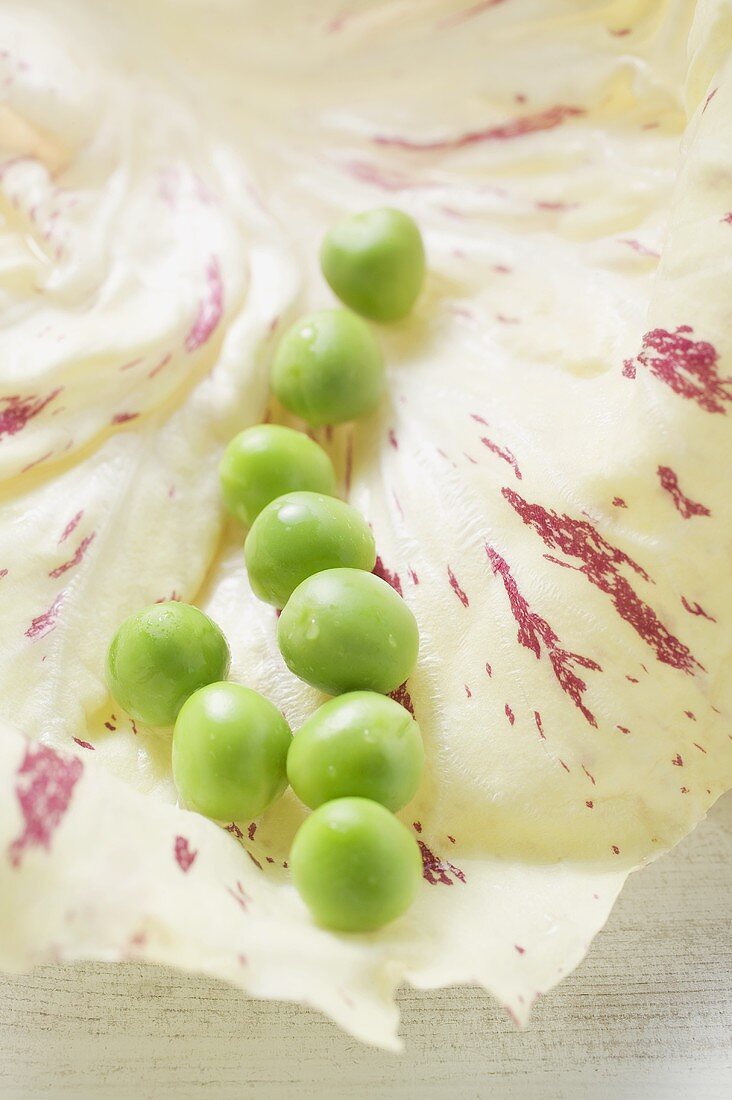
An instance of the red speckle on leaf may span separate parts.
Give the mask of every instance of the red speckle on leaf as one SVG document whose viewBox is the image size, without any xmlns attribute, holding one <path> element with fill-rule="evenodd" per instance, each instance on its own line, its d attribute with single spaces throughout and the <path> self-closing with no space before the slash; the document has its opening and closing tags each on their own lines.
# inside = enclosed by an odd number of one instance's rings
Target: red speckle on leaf
<svg viewBox="0 0 732 1100">
<path fill-rule="evenodd" d="M 390 693 L 390 697 L 401 705 L 414 717 L 414 708 L 412 700 L 405 683 Z"/>
<path fill-rule="evenodd" d="M 720 219 L 721 223 L 726 224 L 732 225 L 732 211 L 727 213 Z"/>
<path fill-rule="evenodd" d="M 680 754 L 677 753 L 675 757 L 671 761 L 673 765 L 679 767 L 683 766 L 683 759 Z"/>
<path fill-rule="evenodd" d="M 376 135 L 373 139 L 375 144 L 399 148 L 415 152 L 430 151 L 456 150 L 475 144 L 486 142 L 510 140 L 534 133 L 553 129 L 563 124 L 566 120 L 583 115 L 585 110 L 574 106 L 557 105 L 537 113 L 513 119 L 505 123 L 479 130 L 471 131 L 451 137 L 428 140 L 418 140 L 396 135 Z"/>
<path fill-rule="evenodd" d="M 465 883 L 466 879 L 463 871 L 447 861 L 441 859 L 420 839 L 418 843 L 422 855 L 423 869 L 423 876 L 427 882 L 434 885 L 439 884 L 452 886 L 455 880 Z"/>
<path fill-rule="evenodd" d="M 693 501 L 682 492 L 679 485 L 678 475 L 669 467 L 659 466 L 657 471 L 662 488 L 670 495 L 677 510 L 685 520 L 695 516 L 710 516 L 711 514 L 708 508 L 702 504 Z"/>
<path fill-rule="evenodd" d="M 623 244 L 629 247 L 638 254 L 647 257 L 656 258 L 660 258 L 660 253 L 644 245 L 636 239 L 619 239 L 618 243 Z"/>
<path fill-rule="evenodd" d="M 692 606 L 683 595 L 681 598 L 681 602 L 685 610 L 695 616 L 700 616 L 712 622 L 716 622 L 716 619 L 705 611 L 697 601 Z"/>
<path fill-rule="evenodd" d="M 258 859 L 249 851 L 247 849 L 247 854 L 251 860 L 260 871 L 263 870 L 262 866 Z"/>
<path fill-rule="evenodd" d="M 413 584 L 415 585 L 419 585 L 419 578 L 418 576 L 412 567 L 409 567 L 409 574 Z"/>
<path fill-rule="evenodd" d="M 441 20 L 437 25 L 439 29 L 447 29 L 465 22 L 502 3 L 505 0 L 480 0 L 478 2 Z"/>
<path fill-rule="evenodd" d="M 189 841 L 183 836 L 179 835 L 175 837 L 174 846 L 174 855 L 177 862 L 183 872 L 187 873 L 193 864 L 199 852 L 191 848 Z"/>
<path fill-rule="evenodd" d="M 23 830 L 10 844 L 8 851 L 11 866 L 19 867 L 24 852 L 31 848 L 42 848 L 49 852 L 53 835 L 66 814 L 76 785 L 83 773 L 83 765 L 78 757 L 65 758 L 46 745 L 28 745 L 17 773 L 15 792 L 23 819 Z"/>
<path fill-rule="evenodd" d="M 543 729 L 542 719 L 539 711 L 534 710 L 534 717 L 537 728 L 539 735 L 542 740 L 547 740 Z"/>
<path fill-rule="evenodd" d="M 502 274 L 509 274 L 512 272 L 512 268 L 506 265 L 502 264 L 492 264 L 492 270 L 497 273 Z"/>
<path fill-rule="evenodd" d="M 207 342 L 217 327 L 223 314 L 223 283 L 218 260 L 213 255 L 209 260 L 206 272 L 206 291 L 199 303 L 198 312 L 193 324 L 186 337 L 184 343 L 185 350 L 190 353 L 196 350 Z"/>
<path fill-rule="evenodd" d="M 630 729 L 621 725 L 616 725 L 616 729 L 617 729 L 624 734 L 628 735 L 631 732 Z"/>
<path fill-rule="evenodd" d="M 631 33 L 631 28 L 626 27 L 619 29 L 615 30 L 611 29 L 609 31 L 610 34 L 616 37 L 625 37 Z"/>
<path fill-rule="evenodd" d="M 77 745 L 85 749 L 94 751 L 96 746 L 86 741 L 76 737 L 74 737 L 73 740 Z"/>
<path fill-rule="evenodd" d="M 235 888 L 226 887 L 227 893 L 235 900 L 242 910 L 246 912 L 251 901 L 250 897 L 246 892 L 241 882 L 237 880 Z"/>
<path fill-rule="evenodd" d="M 248 827 L 247 831 L 247 835 L 250 841 L 253 841 L 257 830 L 257 826 L 256 822 L 251 822 Z"/>
<path fill-rule="evenodd" d="M 388 434 L 388 439 L 391 446 L 396 450 L 398 450 L 398 442 L 393 429 L 389 429 Z"/>
<path fill-rule="evenodd" d="M 480 415 L 476 413 L 471 413 L 470 415 L 472 419 L 481 424 L 485 426 L 489 426 L 488 422 Z"/>
<path fill-rule="evenodd" d="M 485 669 L 487 674 L 489 678 L 492 678 L 492 667 L 490 663 L 486 662 L 485 665 Z"/>
<path fill-rule="evenodd" d="M 563 769 L 568 773 L 570 773 L 570 769 L 568 765 L 561 759 L 559 759 L 559 762 Z"/>
<path fill-rule="evenodd" d="M 466 683 L 464 686 L 466 696 L 468 699 L 472 698 L 472 693 L 468 685 Z"/>
<path fill-rule="evenodd" d="M 703 114 L 706 110 L 709 104 L 716 94 L 718 90 L 716 86 L 708 95 L 706 99 L 702 113 Z"/>
<path fill-rule="evenodd" d="M 615 855 L 619 855 L 620 854 L 620 850 L 618 846 L 614 845 L 613 844 L 611 849 L 612 851 Z"/>
<path fill-rule="evenodd" d="M 515 944 L 514 947 L 517 953 L 521 955 L 524 955 L 526 950 L 525 947 L 521 946 L 522 945 Z"/>
<path fill-rule="evenodd" d="M 373 574 L 385 581 L 402 597 L 403 592 L 399 575 L 388 570 L 385 566 L 380 556 L 377 556 L 373 570 Z"/>
<path fill-rule="evenodd" d="M 590 780 L 593 786 L 597 784 L 595 778 L 583 764 L 582 769 L 584 773 Z"/>
<path fill-rule="evenodd" d="M 51 458 L 54 452 L 52 450 L 45 453 L 22 467 L 21 473 L 25 473 L 38 466 L 50 458 Z"/>
<path fill-rule="evenodd" d="M 626 674 L 626 680 L 632 683 L 639 683 L 639 679 L 632 676 Z"/>
<path fill-rule="evenodd" d="M 699 744 L 694 742 L 693 745 L 700 751 L 705 755 L 707 750 L 704 747 Z"/>
<path fill-rule="evenodd" d="M 45 636 L 55 628 L 55 621 L 59 611 L 64 595 L 63 590 L 55 599 L 49 608 L 32 620 L 25 632 L 25 636 L 31 639 L 37 639 Z"/>
<path fill-rule="evenodd" d="M 622 373 L 623 377 L 631 379 L 636 379 L 636 368 L 632 361 L 633 360 L 625 360 L 624 363 Z"/>
<path fill-rule="evenodd" d="M 70 569 L 80 564 L 87 550 L 95 538 L 95 531 L 89 535 L 84 537 L 80 543 L 71 559 L 68 560 L 49 572 L 49 577 L 54 578 L 58 578 Z"/>
<path fill-rule="evenodd" d="M 647 369 L 658 379 L 666 384 L 677 394 L 685 399 L 695 401 L 704 412 L 726 414 L 725 403 L 732 401 L 732 379 L 720 377 L 717 367 L 719 357 L 717 351 L 709 342 L 692 340 L 687 334 L 694 331 L 689 325 L 681 325 L 673 333 L 663 329 L 653 329 L 644 336 L 642 348 L 634 362 Z"/>
<path fill-rule="evenodd" d="M 8 575 L 8 569 L 6 568 L 2 568 L 4 569 L 0 569 L 0 579 L 2 579 Z"/>
<path fill-rule="evenodd" d="M 339 32 L 354 15 L 354 12 L 346 10 L 332 18 L 326 26 L 326 33 L 330 34 Z"/>
<path fill-rule="evenodd" d="M 515 715 L 510 706 L 507 702 L 504 708 L 504 712 L 508 720 L 510 725 L 513 726 L 515 722 Z"/>
<path fill-rule="evenodd" d="M 148 374 L 148 378 L 152 379 L 154 377 L 165 368 L 172 358 L 172 353 L 167 353 L 154 368 L 152 368 Z"/>
<path fill-rule="evenodd" d="M 124 372 L 133 368 L 138 365 L 143 361 L 142 358 L 139 357 L 131 361 L 125 363 L 118 368 L 120 372 Z"/>
<path fill-rule="evenodd" d="M 447 569 L 448 579 L 451 587 L 465 608 L 469 606 L 469 598 L 458 582 L 450 566 L 448 564 Z"/>
<path fill-rule="evenodd" d="M 481 437 L 481 441 L 488 449 L 506 462 L 513 468 L 515 475 L 518 480 L 522 480 L 522 474 L 520 470 L 516 459 L 513 453 L 509 449 L 500 446 L 487 437 Z"/>
<path fill-rule="evenodd" d="M 680 789 L 680 793 L 684 794 L 689 793 L 690 789 L 690 788 L 683 786 Z"/>
<path fill-rule="evenodd" d="M 586 800 L 585 802 L 585 806 L 590 809 L 594 808 L 594 802 L 591 800 Z"/>
<path fill-rule="evenodd" d="M 420 821 L 415 821 L 414 823 L 413 821 L 413 826 L 414 830 L 418 833 L 422 833 L 422 825 Z"/>
<path fill-rule="evenodd" d="M 690 720 L 696 721 L 696 718 L 694 713 L 689 710 L 685 710 L 684 713 Z"/>
<path fill-rule="evenodd" d="M 14 435 L 23 429 L 31 419 L 35 417 L 53 401 L 61 391 L 61 388 L 57 388 L 44 398 L 33 394 L 24 396 L 15 395 L 0 397 L 0 438 Z"/>
<path fill-rule="evenodd" d="M 353 178 L 381 189 L 388 192 L 396 192 L 433 186 L 429 181 L 412 179 L 404 174 L 396 171 L 388 171 L 368 161 L 360 160 L 350 160 L 344 166 L 347 173 Z"/>
<path fill-rule="evenodd" d="M 225 827 L 226 831 L 230 832 L 239 840 L 243 840 L 243 834 L 240 828 L 235 822 L 231 822 Z"/>
<path fill-rule="evenodd" d="M 575 202 L 570 203 L 559 200 L 539 200 L 534 203 L 537 210 L 552 212 L 566 212 L 577 208 L 579 204 Z"/>
<path fill-rule="evenodd" d="M 85 511 L 81 510 L 74 515 L 65 528 L 58 541 L 60 544 L 66 540 L 73 532 L 83 517 Z"/>
<path fill-rule="evenodd" d="M 627 508 L 627 504 L 623 498 L 617 496 L 613 498 L 612 503 L 614 507 L 623 508 Z"/>
<path fill-rule="evenodd" d="M 655 652 L 659 661 L 688 674 L 701 667 L 684 644 L 667 630 L 650 606 L 644 603 L 620 571 L 620 567 L 628 567 L 645 580 L 651 581 L 645 571 L 626 554 L 606 541 L 589 522 L 554 512 L 538 504 L 530 504 L 512 489 L 504 488 L 502 494 L 526 524 L 538 533 L 548 548 L 557 550 L 582 562 L 578 569 L 597 588 L 609 596 L 618 613 Z"/>
<path fill-rule="evenodd" d="M 111 419 L 110 423 L 113 425 L 120 425 L 136 419 L 140 416 L 140 412 L 121 412 L 114 415 Z"/>
<path fill-rule="evenodd" d="M 447 838 L 451 843 L 455 844 L 455 837 L 449 834 L 447 834 Z"/>
<path fill-rule="evenodd" d="M 106 721 L 104 724 L 105 728 L 111 732 L 117 731 L 116 730 L 116 726 L 110 721 Z"/>
<path fill-rule="evenodd" d="M 539 660 L 542 654 L 542 645 L 548 656 L 555 676 L 561 688 L 583 714 L 590 725 L 597 727 L 596 718 L 584 704 L 583 697 L 588 685 L 576 672 L 573 666 L 594 671 L 601 671 L 601 666 L 590 658 L 566 650 L 561 646 L 556 632 L 544 619 L 530 609 L 528 603 L 519 591 L 515 580 L 505 559 L 493 548 L 486 545 L 486 550 L 494 575 L 500 576 L 505 588 L 513 616 L 518 626 L 517 639 L 521 645 L 533 652 Z"/>
</svg>

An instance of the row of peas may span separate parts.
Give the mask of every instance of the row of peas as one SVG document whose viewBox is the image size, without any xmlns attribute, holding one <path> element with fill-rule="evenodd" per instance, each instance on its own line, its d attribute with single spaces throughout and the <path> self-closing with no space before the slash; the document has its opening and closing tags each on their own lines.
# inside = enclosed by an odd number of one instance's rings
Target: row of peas
<svg viewBox="0 0 732 1100">
<path fill-rule="evenodd" d="M 290 786 L 313 812 L 300 827 L 289 854 L 293 881 L 316 920 L 324 927 L 347 931 L 372 931 L 402 914 L 413 900 L 421 878 L 421 856 L 413 835 L 392 815 L 415 795 L 425 760 L 421 734 L 411 714 L 387 695 L 405 681 L 416 664 L 419 641 L 414 615 L 392 588 L 372 573 L 377 555 L 371 529 L 357 510 L 335 497 L 336 478 L 329 456 L 305 434 L 278 425 L 260 425 L 240 433 L 227 447 L 220 466 L 221 491 L 228 510 L 248 529 L 244 550 L 251 588 L 257 597 L 281 610 L 277 641 L 286 664 L 299 678 L 333 696 L 306 721 L 294 738 L 281 712 L 259 693 L 228 680 L 229 647 L 219 627 L 196 607 L 172 601 L 144 608 L 121 624 L 108 652 L 107 675 L 112 696 L 132 717 L 153 726 L 173 726 L 173 774 L 181 800 L 189 808 L 221 823 L 256 818 Z M 374 408 L 383 390 L 384 374 L 379 348 L 367 323 L 345 308 L 314 313 L 296 322 L 279 343 L 272 368 L 272 388 L 282 404 L 314 426 L 348 421 Z M 343 303 L 370 319 L 389 322 L 405 315 L 413 305 L 424 279 L 424 252 L 419 229 L 405 213 L 385 208 L 346 218 L 329 232 L 321 249 L 321 269 Z"/>
</svg>

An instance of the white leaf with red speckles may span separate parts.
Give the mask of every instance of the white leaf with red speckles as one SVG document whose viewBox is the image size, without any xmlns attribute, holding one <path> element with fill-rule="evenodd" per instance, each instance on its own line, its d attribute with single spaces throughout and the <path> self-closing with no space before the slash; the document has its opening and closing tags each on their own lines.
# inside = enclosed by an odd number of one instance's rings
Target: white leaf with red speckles
<svg viewBox="0 0 732 1100">
<path fill-rule="evenodd" d="M 732 617 L 732 506 L 726 477 L 732 446 L 732 348 L 728 325 L 729 177 L 732 143 L 732 74 L 721 65 L 729 40 L 730 0 L 701 0 L 691 28 L 692 5 L 626 4 L 621 26 L 605 26 L 608 6 L 513 2 L 342 5 L 324 0 L 322 14 L 250 0 L 128 1 L 111 35 L 105 11 L 77 0 L 48 4 L 5 4 L 0 174 L 5 220 L 0 231 L 0 474 L 4 479 L 0 521 L 0 789 L 0 963 L 11 969 L 42 959 L 146 957 L 222 976 L 255 994 L 307 1000 L 366 1041 L 395 1045 L 394 986 L 479 981 L 523 1021 L 533 1000 L 579 963 L 629 872 L 688 833 L 732 779 L 728 626 Z M 155 598 L 198 599 L 229 634 L 235 677 L 272 697 L 295 729 L 320 698 L 289 674 L 276 652 L 274 611 L 254 599 L 243 571 L 240 530 L 222 527 L 215 466 L 227 436 L 264 416 L 270 350 L 301 285 L 303 309 L 332 302 L 314 267 L 322 232 L 340 213 L 388 201 L 407 208 L 425 229 L 430 275 L 413 317 L 380 330 L 390 388 L 381 410 L 360 424 L 317 433 L 337 461 L 344 491 L 372 524 L 379 552 L 377 570 L 415 610 L 423 644 L 417 672 L 395 696 L 418 717 L 428 750 L 425 783 L 403 815 L 420 842 L 426 881 L 413 911 L 373 937 L 339 937 L 314 928 L 287 877 L 288 844 L 305 811 L 290 792 L 260 820 L 220 828 L 174 806 L 168 736 L 139 728 L 106 697 L 103 653 L 120 619 Z"/>
</svg>

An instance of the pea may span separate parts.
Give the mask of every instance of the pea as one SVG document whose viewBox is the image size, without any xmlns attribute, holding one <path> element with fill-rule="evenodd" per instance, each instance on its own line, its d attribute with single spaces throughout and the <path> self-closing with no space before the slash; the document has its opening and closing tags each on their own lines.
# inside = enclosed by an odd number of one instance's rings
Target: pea
<svg viewBox="0 0 732 1100">
<path fill-rule="evenodd" d="M 291 848 L 290 863 L 294 884 L 317 923 L 329 929 L 350 932 L 365 932 L 377 929 L 403 914 L 415 898 L 422 877 L 422 861 L 416 840 L 403 824 L 378 803 L 363 798 L 341 798 L 323 805 L 312 813 L 301 826 Z"/>
<path fill-rule="evenodd" d="M 220 480 L 224 502 L 229 512 L 246 526 L 250 526 L 261 510 L 274 499 L 290 491 L 305 490 L 331 495 L 335 492 L 336 480 L 332 463 L 323 449 L 301 432 L 279 425 L 258 425 L 242 432 L 232 439 L 226 448 L 219 467 Z"/>
<path fill-rule="evenodd" d="M 269 504 L 257 517 L 245 541 L 245 559 L 252 589 L 259 598 L 280 608 L 284 606 L 294 590 L 303 580 L 323 570 L 343 566 L 370 571 L 374 567 L 376 553 L 374 539 L 369 526 L 358 511 L 349 505 L 335 498 L 309 492 L 287 493 Z"/>
<path fill-rule="evenodd" d="M 274 392 L 284 407 L 313 425 L 335 424 L 354 419 L 373 410 L 380 398 L 384 387 L 384 372 L 381 352 L 369 327 L 351 312 L 340 308 L 313 313 L 299 320 L 287 331 L 278 345 L 272 369 L 271 382 Z"/>
<path fill-rule="evenodd" d="M 338 222 L 325 237 L 321 250 L 321 265 L 324 276 L 338 298 L 357 313 L 375 321 L 388 322 L 403 318 L 412 308 L 423 285 L 425 273 L 425 254 L 421 234 L 415 222 L 404 212 L 391 208 L 379 208 L 349 216 Z"/>
<path fill-rule="evenodd" d="M 424 751 L 419 727 L 404 707 L 384 695 L 363 691 L 345 694 L 324 704 L 302 726 L 291 743 L 287 761 L 288 780 L 298 797 L 311 808 L 344 796 L 357 796 L 374 800 L 393 812 L 400 809 L 416 794 L 424 762 Z"/>
<path fill-rule="evenodd" d="M 217 821 L 249 820 L 260 815 L 287 788 L 286 759 L 291 737 L 289 726 L 275 706 L 257 692 L 235 683 L 224 682 L 207 685 L 191 696 L 178 714 L 173 737 L 173 772 L 177 790 L 187 807 Z"/>
<path fill-rule="evenodd" d="M 304 581 L 296 588 L 281 614 L 278 625 L 278 643 L 285 662 L 293 673 L 320 690 L 333 695 L 356 690 L 371 690 L 386 694 L 404 682 L 412 671 L 416 662 L 419 642 L 417 624 L 408 606 L 386 582 L 370 573 L 350 568 L 337 568 L 318 573 Z"/>
<path fill-rule="evenodd" d="M 114 699 L 135 719 L 152 726 L 171 726 L 186 699 L 200 687 L 227 676 L 230 660 L 228 644 L 219 627 L 195 606 L 172 601 L 147 606 L 126 619 L 119 628 L 109 648 L 107 658 L 107 682 Z"/>
</svg>

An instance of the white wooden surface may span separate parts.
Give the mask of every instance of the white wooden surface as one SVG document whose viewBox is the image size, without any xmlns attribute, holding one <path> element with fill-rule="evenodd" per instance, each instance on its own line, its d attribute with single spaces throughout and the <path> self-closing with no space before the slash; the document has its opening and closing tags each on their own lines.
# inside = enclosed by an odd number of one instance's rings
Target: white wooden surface
<svg viewBox="0 0 732 1100">
<path fill-rule="evenodd" d="M 468 988 L 420 994 L 405 989 L 400 997 L 406 1050 L 402 1057 L 364 1048 L 308 1009 L 252 1000 L 216 981 L 182 976 L 160 967 L 86 965 L 75 968 L 45 967 L 30 975 L 0 978 L 0 1096 L 5 1100 L 34 1098 L 168 1100 L 256 1097 L 265 1099 L 423 1098 L 537 1100 L 607 1098 L 730 1100 L 732 1087 L 732 799 L 730 795 L 680 848 L 631 880 L 607 926 L 582 968 L 537 1006 L 528 1031 L 519 1034 L 483 992 Z"/>
</svg>

